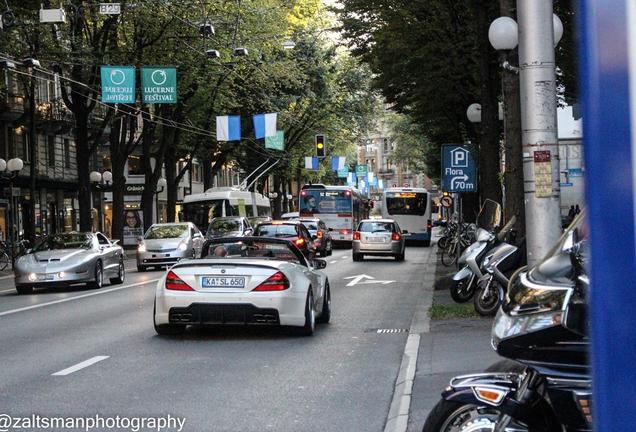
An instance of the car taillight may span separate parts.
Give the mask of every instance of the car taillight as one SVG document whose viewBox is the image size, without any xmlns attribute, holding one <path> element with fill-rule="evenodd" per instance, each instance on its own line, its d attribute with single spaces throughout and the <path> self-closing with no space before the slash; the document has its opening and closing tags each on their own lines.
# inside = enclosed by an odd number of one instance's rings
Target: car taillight
<svg viewBox="0 0 636 432">
<path fill-rule="evenodd" d="M 341 228 L 340 233 L 345 235 L 349 234 L 349 230 L 346 229 L 342 229 Z"/>
<path fill-rule="evenodd" d="M 361 237 L 360 232 L 356 231 L 353 234 L 353 240 L 360 240 Z"/>
<path fill-rule="evenodd" d="M 186 291 L 194 291 L 191 287 L 178 277 L 173 271 L 169 271 L 169 272 L 166 278 L 165 286 L 167 290 Z"/>
<path fill-rule="evenodd" d="M 317 233 L 317 237 L 318 239 L 322 239 L 323 237 L 323 233 L 322 231 L 318 231 Z"/>
<path fill-rule="evenodd" d="M 280 291 L 285 290 L 289 288 L 289 281 L 282 272 L 277 272 L 253 289 L 253 291 Z"/>
<path fill-rule="evenodd" d="M 303 238 L 299 238 L 294 241 L 294 242 L 297 247 L 301 247 L 305 244 L 305 240 Z"/>
<path fill-rule="evenodd" d="M 395 241 L 399 241 L 401 239 L 401 235 L 397 232 L 393 232 L 392 235 L 392 240 Z"/>
<path fill-rule="evenodd" d="M 431 220 L 428 220 L 427 226 L 427 230 L 430 231 L 432 228 L 432 224 Z"/>
</svg>

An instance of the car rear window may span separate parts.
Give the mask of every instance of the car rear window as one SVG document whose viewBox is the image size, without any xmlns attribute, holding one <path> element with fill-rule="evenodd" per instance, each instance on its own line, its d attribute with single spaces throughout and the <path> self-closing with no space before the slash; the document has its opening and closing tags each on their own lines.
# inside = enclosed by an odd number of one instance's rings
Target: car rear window
<svg viewBox="0 0 636 432">
<path fill-rule="evenodd" d="M 357 231 L 366 232 L 372 232 L 370 233 L 379 232 L 391 232 L 395 231 L 395 227 L 393 223 L 387 222 L 362 222 L 359 227 Z"/>
<path fill-rule="evenodd" d="M 318 229 L 318 227 L 316 223 L 315 222 L 303 221 L 302 222 L 302 223 L 308 230 L 313 231 L 317 231 Z"/>
<path fill-rule="evenodd" d="M 257 227 L 254 235 L 258 236 L 275 237 L 294 237 L 298 236 L 295 225 L 280 225 L 262 224 Z"/>
</svg>

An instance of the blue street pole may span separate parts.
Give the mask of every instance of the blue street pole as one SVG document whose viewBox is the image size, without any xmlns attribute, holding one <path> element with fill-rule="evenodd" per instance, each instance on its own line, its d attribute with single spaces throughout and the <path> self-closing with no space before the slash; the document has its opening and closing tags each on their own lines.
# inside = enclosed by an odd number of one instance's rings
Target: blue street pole
<svg viewBox="0 0 636 432">
<path fill-rule="evenodd" d="M 636 288 L 635 199 L 635 156 L 634 151 L 636 119 L 636 4 L 631 0 L 579 0 L 580 55 L 582 60 L 581 79 L 584 113 L 583 117 L 586 167 L 586 188 L 591 257 L 591 293 L 590 300 L 593 384 L 593 415 L 596 431 L 610 431 L 633 430 L 636 416 Z"/>
</svg>

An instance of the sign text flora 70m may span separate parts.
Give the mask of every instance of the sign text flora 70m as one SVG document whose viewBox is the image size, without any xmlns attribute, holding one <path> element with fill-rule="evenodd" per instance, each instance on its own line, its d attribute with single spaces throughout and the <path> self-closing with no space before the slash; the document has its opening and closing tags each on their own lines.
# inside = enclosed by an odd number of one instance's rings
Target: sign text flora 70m
<svg viewBox="0 0 636 432">
<path fill-rule="evenodd" d="M 476 166 L 471 152 L 466 146 L 447 144 L 442 147 L 442 182 L 444 191 L 461 193 L 466 192 L 475 192 L 477 188 Z"/>
</svg>

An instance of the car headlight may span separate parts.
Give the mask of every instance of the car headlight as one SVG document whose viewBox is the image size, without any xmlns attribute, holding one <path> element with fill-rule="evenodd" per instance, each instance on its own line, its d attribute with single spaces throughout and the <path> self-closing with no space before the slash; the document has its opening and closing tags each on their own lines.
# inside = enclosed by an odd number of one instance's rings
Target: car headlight
<svg viewBox="0 0 636 432">
<path fill-rule="evenodd" d="M 144 243 L 141 243 L 138 247 L 138 252 L 146 252 L 146 247 Z"/>
<path fill-rule="evenodd" d="M 28 276 L 28 280 L 32 282 L 37 281 L 37 277 L 36 273 L 30 273 Z"/>
<path fill-rule="evenodd" d="M 177 249 L 180 251 L 186 251 L 187 249 L 187 244 L 183 242 L 182 242 L 178 245 Z"/>
</svg>

